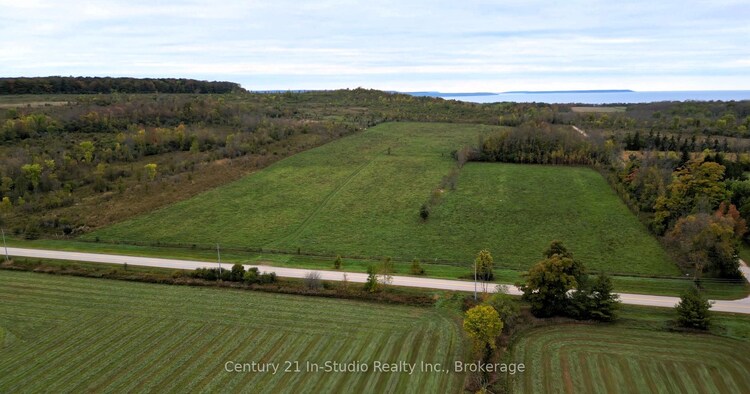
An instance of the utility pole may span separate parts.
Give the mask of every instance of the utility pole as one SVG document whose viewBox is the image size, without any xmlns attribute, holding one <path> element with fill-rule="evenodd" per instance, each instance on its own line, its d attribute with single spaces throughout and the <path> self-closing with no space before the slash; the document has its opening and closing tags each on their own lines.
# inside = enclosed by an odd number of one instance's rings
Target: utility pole
<svg viewBox="0 0 750 394">
<path fill-rule="evenodd" d="M 219 273 L 219 278 L 221 278 L 221 276 L 222 270 L 221 265 L 220 248 L 218 243 L 216 244 L 218 261 Z"/>
<path fill-rule="evenodd" d="M 2 232 L 2 236 L 5 252 L 5 257 L 6 263 L 9 262 L 9 258 L 8 251 L 3 229 L 0 229 L 1 234 Z"/>
</svg>

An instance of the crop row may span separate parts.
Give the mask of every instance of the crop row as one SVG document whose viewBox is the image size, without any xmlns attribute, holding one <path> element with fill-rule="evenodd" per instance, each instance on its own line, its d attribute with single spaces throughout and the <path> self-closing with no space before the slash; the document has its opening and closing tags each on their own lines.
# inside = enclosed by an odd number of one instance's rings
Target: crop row
<svg viewBox="0 0 750 394">
<path fill-rule="evenodd" d="M 439 362 L 447 366 L 463 354 L 461 338 L 456 326 L 450 319 L 430 310 L 343 301 L 224 290 L 156 285 L 0 271 L 0 313 L 4 330 L 23 339 L 6 345 L 0 357 L 0 392 L 36 392 L 145 391 L 174 392 L 219 390 L 224 391 L 276 392 L 280 389 L 311 392 L 370 390 L 404 392 L 426 389 L 436 391 L 446 388 L 460 389 L 463 375 L 430 373 L 413 375 L 368 373 L 231 373 L 224 370 L 226 361 L 276 363 L 297 360 L 303 369 L 307 362 L 321 364 L 327 361 L 371 363 L 375 361 Z"/>
<path fill-rule="evenodd" d="M 526 363 L 526 373 L 513 379 L 513 387 L 515 392 L 623 392 L 646 388 L 653 392 L 740 392 L 742 387 L 750 387 L 749 346 L 745 343 L 719 337 L 690 335 L 675 333 L 640 332 L 613 327 L 574 325 L 562 325 L 534 330 L 521 338 L 513 347 L 513 360 Z"/>
</svg>

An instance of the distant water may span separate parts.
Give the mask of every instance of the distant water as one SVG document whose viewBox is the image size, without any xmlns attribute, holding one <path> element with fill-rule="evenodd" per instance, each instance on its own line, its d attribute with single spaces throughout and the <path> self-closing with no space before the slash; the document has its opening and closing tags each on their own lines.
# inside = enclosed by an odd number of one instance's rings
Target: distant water
<svg viewBox="0 0 750 394">
<path fill-rule="evenodd" d="M 465 96 L 443 96 L 443 98 L 477 103 L 508 102 L 529 102 L 550 103 L 613 104 L 621 103 L 626 104 L 666 101 L 731 101 L 750 100 L 750 90 L 736 91 L 668 91 L 634 92 L 630 91 L 622 92 L 575 92 L 553 93 L 504 93 L 493 95 Z"/>
</svg>

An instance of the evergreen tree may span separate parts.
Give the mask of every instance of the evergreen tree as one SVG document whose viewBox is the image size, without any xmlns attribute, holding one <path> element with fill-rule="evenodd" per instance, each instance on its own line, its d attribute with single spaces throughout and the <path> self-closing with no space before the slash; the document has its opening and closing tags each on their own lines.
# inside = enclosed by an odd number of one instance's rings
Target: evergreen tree
<svg viewBox="0 0 750 394">
<path fill-rule="evenodd" d="M 682 327 L 707 330 L 710 324 L 710 310 L 711 305 L 709 301 L 705 298 L 697 287 L 693 286 L 681 296 L 680 301 L 675 308 L 678 315 L 677 323 Z"/>
</svg>

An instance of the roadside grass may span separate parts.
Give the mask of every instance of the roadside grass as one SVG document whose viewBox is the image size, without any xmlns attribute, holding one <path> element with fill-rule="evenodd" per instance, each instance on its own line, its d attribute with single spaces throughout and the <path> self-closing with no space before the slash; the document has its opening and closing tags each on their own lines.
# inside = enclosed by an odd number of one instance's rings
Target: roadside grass
<svg viewBox="0 0 750 394">
<path fill-rule="evenodd" d="M 164 258 L 204 261 L 217 261 L 217 255 L 215 250 L 163 247 L 141 246 L 122 244 L 111 244 L 70 240 L 36 240 L 32 241 L 8 239 L 8 245 L 12 247 L 45 249 Z M 326 270 L 333 270 L 333 258 L 300 255 L 240 252 L 223 249 L 221 253 L 222 262 L 228 263 L 258 264 L 281 267 Z M 694 284 L 690 278 L 683 277 L 659 278 L 617 275 L 612 277 L 616 292 L 673 296 L 679 296 Z M 750 285 L 746 282 L 737 283 L 718 280 L 704 279 L 702 284 L 709 298 L 719 300 L 729 300 L 745 298 L 750 293 Z M 449 279 L 458 279 L 471 280 L 473 274 L 470 261 L 463 266 L 438 264 L 422 260 L 421 265 L 426 271 L 425 277 Z M 378 260 L 352 259 L 344 258 L 342 272 L 367 272 L 368 266 L 380 264 Z M 522 280 L 522 270 L 495 268 L 495 283 L 514 284 Z M 395 275 L 411 275 L 410 270 L 411 263 L 397 261 L 393 263 Z M 63 264 L 65 260 L 50 260 Z M 94 265 L 101 263 L 88 263 Z"/>
<path fill-rule="evenodd" d="M 471 263 L 478 250 L 488 247 L 501 267 L 519 270 L 526 269 L 536 261 L 551 240 L 560 239 L 592 270 L 629 274 L 674 276 L 680 273 L 658 243 L 628 210 L 597 172 L 587 168 L 480 163 L 469 163 L 461 170 L 455 190 L 445 189 L 428 220 L 422 223 L 418 210 L 456 165 L 450 152 L 500 128 L 472 125 L 410 123 L 387 123 L 288 158 L 245 178 L 153 212 L 85 235 L 88 240 L 209 245 L 218 242 L 225 246 L 260 248 L 293 254 L 297 251 L 332 256 L 338 255 L 376 259 L 386 256 L 403 261 L 419 258 L 423 261 L 441 260 Z"/>
<path fill-rule="evenodd" d="M 511 392 L 535 393 L 550 392 L 606 392 L 611 393 L 641 391 L 650 392 L 742 392 L 750 385 L 750 316 L 720 313 L 714 314 L 710 333 L 681 332 L 670 331 L 670 321 L 676 318 L 672 309 L 631 306 L 623 306 L 620 320 L 613 324 L 593 324 L 567 323 L 534 328 L 519 333 L 512 342 L 509 358 L 513 362 L 523 362 L 526 366 L 526 373 L 510 377 Z"/>
<path fill-rule="evenodd" d="M 258 391 L 350 391 L 401 392 L 430 391 L 460 392 L 463 386 L 463 375 L 454 373 L 375 373 L 371 365 L 375 361 L 437 362 L 448 365 L 464 357 L 463 339 L 459 328 L 452 318 L 434 309 L 383 305 L 361 302 L 198 287 L 172 286 L 5 271 L 0 271 L 0 325 L 5 337 L 0 359 L 0 392 L 48 391 L 57 392 L 124 391 Z M 282 370 L 286 361 L 298 361 L 303 371 L 308 362 L 322 365 L 327 361 L 369 363 L 369 372 L 315 373 L 294 372 L 262 373 L 231 373 L 224 370 L 227 361 L 243 363 L 279 363 Z"/>
</svg>

